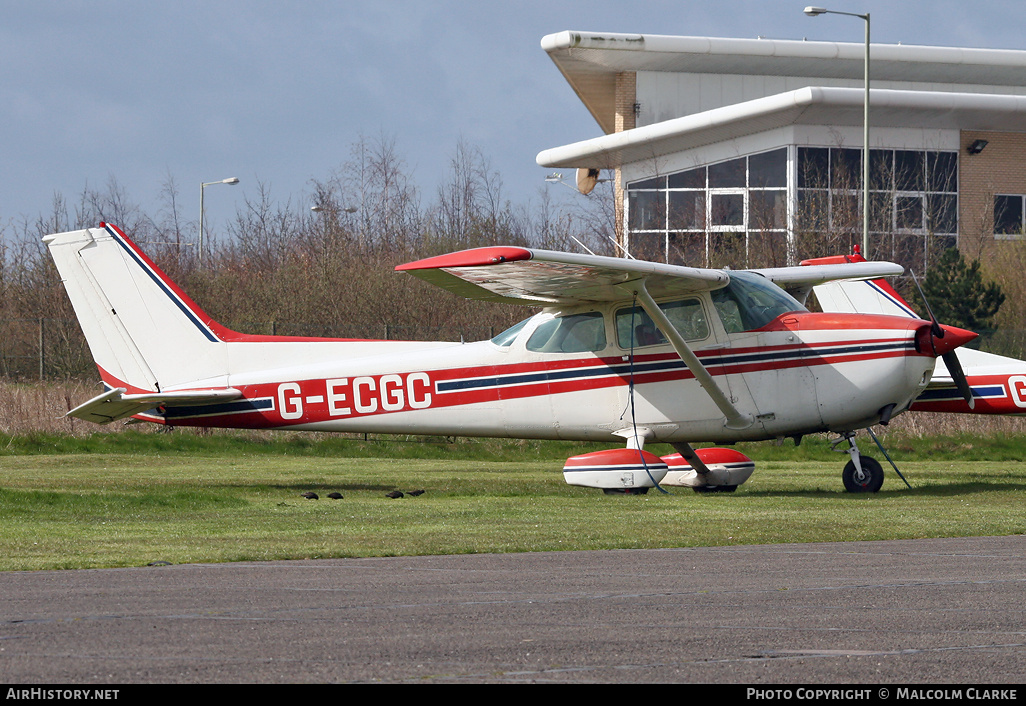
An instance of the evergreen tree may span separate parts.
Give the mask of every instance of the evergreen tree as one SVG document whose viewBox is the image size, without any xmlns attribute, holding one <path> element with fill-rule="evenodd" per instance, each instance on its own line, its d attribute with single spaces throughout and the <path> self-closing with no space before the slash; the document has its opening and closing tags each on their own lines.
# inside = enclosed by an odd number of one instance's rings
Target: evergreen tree
<svg viewBox="0 0 1026 706">
<path fill-rule="evenodd" d="M 979 259 L 967 263 L 957 248 L 947 248 L 931 268 L 922 283 L 922 289 L 930 308 L 940 323 L 955 326 L 980 333 L 989 332 L 994 329 L 994 319 L 1006 297 L 1000 286 L 994 281 L 985 282 L 981 273 Z M 926 317 L 926 308 L 916 292 L 920 312 Z"/>
</svg>

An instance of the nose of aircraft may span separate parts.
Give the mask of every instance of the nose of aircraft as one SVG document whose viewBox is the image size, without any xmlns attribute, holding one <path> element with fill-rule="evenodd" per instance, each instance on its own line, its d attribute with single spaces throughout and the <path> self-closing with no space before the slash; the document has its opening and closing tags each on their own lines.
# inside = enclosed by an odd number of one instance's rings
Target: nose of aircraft
<svg viewBox="0 0 1026 706">
<path fill-rule="evenodd" d="M 919 352 L 938 357 L 942 356 L 967 343 L 978 337 L 977 333 L 949 325 L 937 324 L 930 324 L 919 327 L 916 334 L 916 346 Z"/>
</svg>

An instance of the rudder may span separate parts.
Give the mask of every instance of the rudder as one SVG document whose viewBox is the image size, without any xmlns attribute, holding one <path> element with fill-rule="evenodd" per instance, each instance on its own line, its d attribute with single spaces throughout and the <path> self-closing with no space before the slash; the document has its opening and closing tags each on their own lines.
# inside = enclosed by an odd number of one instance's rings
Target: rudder
<svg viewBox="0 0 1026 706">
<path fill-rule="evenodd" d="M 133 243 L 115 226 L 101 223 L 101 227 L 49 235 L 44 238 L 60 274 L 94 359 L 105 382 L 112 387 L 124 387 L 130 391 L 160 391 L 183 387 L 226 386 L 228 372 L 226 344 L 219 335 L 223 330 L 200 309 Z"/>
</svg>

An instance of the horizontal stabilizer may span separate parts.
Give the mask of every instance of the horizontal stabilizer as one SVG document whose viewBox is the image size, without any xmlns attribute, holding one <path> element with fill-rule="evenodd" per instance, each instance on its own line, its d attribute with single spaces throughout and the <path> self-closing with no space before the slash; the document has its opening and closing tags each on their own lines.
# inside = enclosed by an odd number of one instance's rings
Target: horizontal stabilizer
<svg viewBox="0 0 1026 706">
<path fill-rule="evenodd" d="M 159 406 L 195 405 L 213 404 L 233 400 L 242 397 L 241 391 L 233 388 L 206 390 L 191 390 L 171 392 L 138 394 L 126 394 L 126 388 L 114 388 L 99 395 L 70 411 L 65 415 L 100 424 L 105 424 L 141 413 Z"/>
</svg>

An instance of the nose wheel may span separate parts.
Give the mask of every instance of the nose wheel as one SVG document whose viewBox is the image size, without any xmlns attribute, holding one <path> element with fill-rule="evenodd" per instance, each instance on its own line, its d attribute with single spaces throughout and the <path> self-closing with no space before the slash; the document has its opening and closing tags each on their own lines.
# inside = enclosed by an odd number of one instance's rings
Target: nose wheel
<svg viewBox="0 0 1026 706">
<path fill-rule="evenodd" d="M 860 454 L 855 442 L 854 433 L 849 433 L 834 442 L 834 446 L 846 440 L 849 445 L 848 449 L 834 449 L 843 452 L 847 452 L 851 457 L 842 472 L 842 480 L 846 491 L 854 493 L 874 493 L 879 491 L 882 486 L 884 478 L 882 466 L 876 460 L 871 457 Z"/>
<path fill-rule="evenodd" d="M 842 480 L 845 488 L 848 492 L 859 493 L 874 493 L 879 491 L 883 483 L 884 476 L 882 466 L 874 459 L 867 456 L 860 456 L 861 468 L 857 467 L 854 460 L 848 462 L 842 472 Z"/>
</svg>

